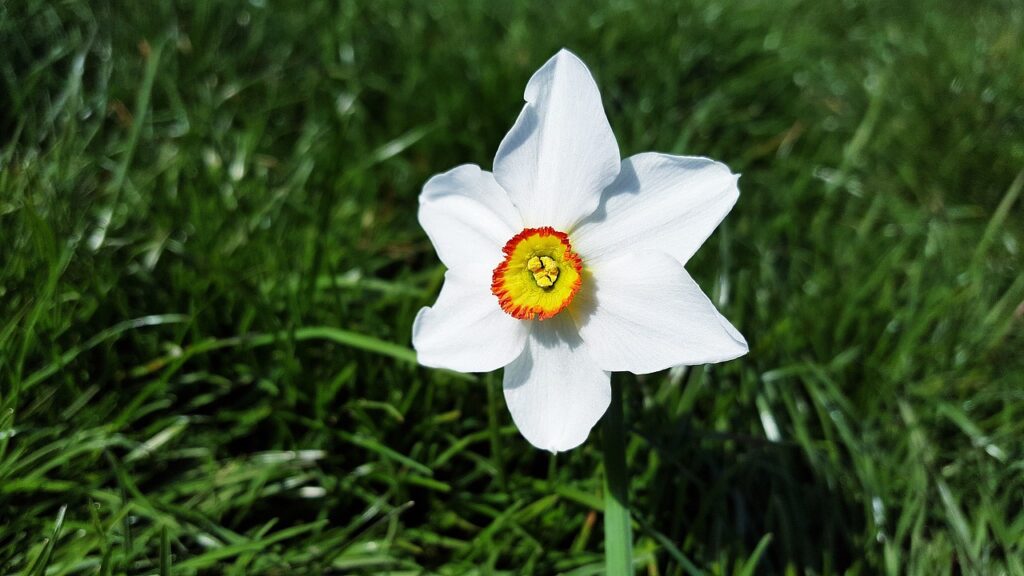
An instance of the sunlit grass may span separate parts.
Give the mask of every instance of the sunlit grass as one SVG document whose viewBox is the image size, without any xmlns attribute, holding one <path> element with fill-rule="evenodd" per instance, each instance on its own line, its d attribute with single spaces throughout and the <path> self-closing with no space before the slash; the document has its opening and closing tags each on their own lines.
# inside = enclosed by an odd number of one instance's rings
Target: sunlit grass
<svg viewBox="0 0 1024 576">
<path fill-rule="evenodd" d="M 867 574 L 1024 573 L 1024 355 L 1021 195 L 1024 187 L 1024 10 L 1009 1 L 946 9 L 932 3 L 653 3 L 496 5 L 450 1 L 427 3 L 198 2 L 172 9 L 144 3 L 27 0 L 0 5 L 0 573 L 95 574 L 216 573 L 599 573 L 603 570 L 600 432 L 578 450 L 552 458 L 521 440 L 504 408 L 497 375 L 471 377 L 416 368 L 408 342 L 412 318 L 437 292 L 443 271 L 415 218 L 416 197 L 425 178 L 471 158 L 486 168 L 519 107 L 530 72 L 563 45 L 579 53 L 593 69 L 624 155 L 651 149 L 721 158 L 743 175 L 737 208 L 688 267 L 750 341 L 750 355 L 725 365 L 624 378 L 636 561 L 650 574 L 856 573 Z"/>
</svg>

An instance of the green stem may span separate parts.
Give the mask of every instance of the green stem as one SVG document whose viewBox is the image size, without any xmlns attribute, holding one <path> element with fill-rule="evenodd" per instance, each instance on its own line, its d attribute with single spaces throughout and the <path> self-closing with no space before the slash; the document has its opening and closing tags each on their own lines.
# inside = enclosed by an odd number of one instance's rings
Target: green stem
<svg viewBox="0 0 1024 576">
<path fill-rule="evenodd" d="M 611 384 L 611 404 L 604 418 L 603 442 L 605 475 L 605 514 L 604 518 L 605 538 L 606 574 L 610 576 L 625 576 L 634 574 L 632 566 L 632 535 L 628 503 L 628 478 L 625 454 L 625 441 L 626 435 L 624 423 L 621 383 L 613 378 Z"/>
<path fill-rule="evenodd" d="M 491 447 L 491 454 L 496 471 L 496 475 L 499 487 L 503 492 L 508 493 L 508 487 L 504 464 L 500 427 L 498 419 L 498 407 L 497 394 L 501 389 L 501 384 L 493 373 L 484 378 L 487 389 L 488 413 L 488 423 Z"/>
</svg>

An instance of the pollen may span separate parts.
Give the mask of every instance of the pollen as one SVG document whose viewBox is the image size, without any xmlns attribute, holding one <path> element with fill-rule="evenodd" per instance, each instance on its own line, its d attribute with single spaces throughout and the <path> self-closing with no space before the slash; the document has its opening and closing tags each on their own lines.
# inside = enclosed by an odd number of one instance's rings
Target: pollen
<svg viewBox="0 0 1024 576">
<path fill-rule="evenodd" d="M 566 234 L 549 227 L 525 229 L 508 241 L 503 249 L 504 261 L 495 268 L 492 275 L 492 292 L 505 312 L 518 319 L 548 319 L 563 311 L 572 301 L 582 284 L 582 261 L 573 250 Z"/>
<path fill-rule="evenodd" d="M 532 256 L 527 263 L 527 269 L 532 273 L 537 285 L 543 288 L 549 288 L 553 286 L 559 275 L 559 269 L 555 260 L 548 256 Z"/>
</svg>

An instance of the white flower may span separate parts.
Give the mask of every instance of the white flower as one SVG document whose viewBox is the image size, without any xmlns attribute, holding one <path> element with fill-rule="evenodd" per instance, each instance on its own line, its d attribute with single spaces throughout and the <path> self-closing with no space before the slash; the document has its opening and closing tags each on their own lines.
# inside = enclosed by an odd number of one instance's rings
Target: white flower
<svg viewBox="0 0 1024 576">
<path fill-rule="evenodd" d="M 513 419 L 524 437 L 535 446 L 554 452 L 571 449 L 582 443 L 610 404 L 610 371 L 645 374 L 677 365 L 692 365 L 730 360 L 748 352 L 746 340 L 716 309 L 683 267 L 738 199 L 737 177 L 723 164 L 704 158 L 645 153 L 622 160 L 594 81 L 587 67 L 573 54 L 563 49 L 535 73 L 525 89 L 526 104 L 496 153 L 493 173 L 465 164 L 428 180 L 420 196 L 419 220 L 448 270 L 436 305 L 420 310 L 413 327 L 413 344 L 423 365 L 465 372 L 485 372 L 504 367 L 504 394 Z"/>
</svg>

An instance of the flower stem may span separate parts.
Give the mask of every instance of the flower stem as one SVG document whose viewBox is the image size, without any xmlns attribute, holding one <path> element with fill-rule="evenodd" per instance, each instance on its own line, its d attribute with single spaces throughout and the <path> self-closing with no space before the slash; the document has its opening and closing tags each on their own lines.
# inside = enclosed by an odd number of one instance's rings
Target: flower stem
<svg viewBox="0 0 1024 576">
<path fill-rule="evenodd" d="M 610 576 L 625 576 L 634 574 L 632 566 L 632 535 L 628 503 L 628 478 L 625 454 L 625 433 L 621 384 L 616 378 L 612 378 L 611 387 L 611 404 L 604 418 L 603 443 L 605 475 L 605 514 L 604 518 L 605 540 L 606 574 Z"/>
<path fill-rule="evenodd" d="M 488 423 L 491 447 L 491 454 L 496 471 L 496 475 L 499 487 L 504 492 L 508 493 L 507 477 L 505 472 L 504 459 L 498 419 L 498 404 L 497 397 L 501 389 L 501 383 L 492 373 L 484 377 L 487 389 L 488 413 Z"/>
</svg>

